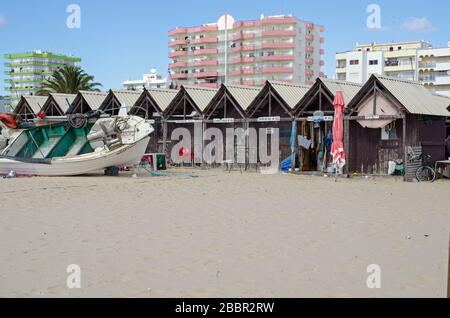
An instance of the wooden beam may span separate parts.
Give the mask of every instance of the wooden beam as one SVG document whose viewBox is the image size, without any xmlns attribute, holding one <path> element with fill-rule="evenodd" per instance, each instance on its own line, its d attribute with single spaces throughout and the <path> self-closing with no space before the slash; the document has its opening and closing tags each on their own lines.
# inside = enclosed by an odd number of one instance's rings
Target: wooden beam
<svg viewBox="0 0 450 318">
<path fill-rule="evenodd" d="M 393 120 L 402 119 L 406 116 L 400 115 L 377 115 L 376 117 L 372 118 L 368 118 L 365 116 L 346 116 L 345 119 L 350 120 Z"/>
<path fill-rule="evenodd" d="M 406 115 L 403 119 L 403 132 L 402 141 L 403 150 L 402 148 L 403 154 L 404 173 L 404 181 L 408 181 L 406 179 L 406 172 L 407 160 L 406 143 L 407 121 L 407 117 Z"/>
</svg>

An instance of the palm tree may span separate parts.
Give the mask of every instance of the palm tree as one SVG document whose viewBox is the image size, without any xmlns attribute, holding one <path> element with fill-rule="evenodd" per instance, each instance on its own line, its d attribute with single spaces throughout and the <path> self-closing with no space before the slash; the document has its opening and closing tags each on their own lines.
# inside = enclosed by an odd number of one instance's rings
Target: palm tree
<svg viewBox="0 0 450 318">
<path fill-rule="evenodd" d="M 94 76 L 89 75 L 84 72 L 80 67 L 76 66 L 65 66 L 53 72 L 51 79 L 45 81 L 42 89 L 37 92 L 37 95 L 45 96 L 51 93 L 55 93 L 76 94 L 81 90 L 90 91 L 101 91 L 97 88 L 102 86 L 101 84 L 94 82 Z"/>
</svg>

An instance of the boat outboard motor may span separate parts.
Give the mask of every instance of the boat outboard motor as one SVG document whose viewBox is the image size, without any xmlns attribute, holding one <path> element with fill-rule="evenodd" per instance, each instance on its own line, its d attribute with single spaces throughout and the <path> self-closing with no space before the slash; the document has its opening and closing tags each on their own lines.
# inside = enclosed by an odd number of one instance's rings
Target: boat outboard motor
<svg viewBox="0 0 450 318">
<path fill-rule="evenodd" d="M 117 144 L 120 144 L 121 142 L 120 136 L 116 130 L 116 120 L 111 118 L 103 119 L 98 120 L 92 128 L 90 133 L 87 135 L 87 139 L 94 150 L 100 148 L 104 148 L 105 146 L 110 147 Z"/>
</svg>

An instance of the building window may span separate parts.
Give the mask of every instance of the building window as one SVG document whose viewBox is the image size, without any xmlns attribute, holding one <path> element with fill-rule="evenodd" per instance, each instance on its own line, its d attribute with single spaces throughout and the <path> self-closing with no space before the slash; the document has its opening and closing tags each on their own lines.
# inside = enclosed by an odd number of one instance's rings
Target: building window
<svg viewBox="0 0 450 318">
<path fill-rule="evenodd" d="M 390 46 L 389 51 L 393 52 L 391 51 L 394 51 L 394 49 L 395 48 L 391 47 Z"/>
<path fill-rule="evenodd" d="M 350 60 L 350 63 L 348 64 L 353 65 L 359 65 L 359 60 Z"/>
<path fill-rule="evenodd" d="M 379 65 L 378 60 L 369 60 L 369 65 L 378 65 L 378 63 Z"/>
</svg>

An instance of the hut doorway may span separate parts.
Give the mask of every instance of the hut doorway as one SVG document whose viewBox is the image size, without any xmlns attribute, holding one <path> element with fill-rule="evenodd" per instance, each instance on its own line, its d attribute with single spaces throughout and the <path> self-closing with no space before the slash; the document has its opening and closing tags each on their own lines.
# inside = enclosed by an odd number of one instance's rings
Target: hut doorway
<svg viewBox="0 0 450 318">
<path fill-rule="evenodd" d="M 299 167 L 300 171 L 309 171 L 326 172 L 329 165 L 332 161 L 331 150 L 331 146 L 333 141 L 332 132 L 333 116 L 324 116 L 323 112 L 316 112 L 315 116 L 307 118 L 307 119 L 300 122 L 299 133 L 297 142 L 299 147 Z"/>
</svg>

